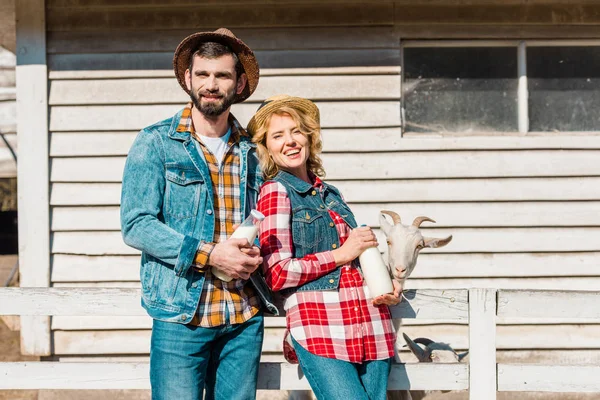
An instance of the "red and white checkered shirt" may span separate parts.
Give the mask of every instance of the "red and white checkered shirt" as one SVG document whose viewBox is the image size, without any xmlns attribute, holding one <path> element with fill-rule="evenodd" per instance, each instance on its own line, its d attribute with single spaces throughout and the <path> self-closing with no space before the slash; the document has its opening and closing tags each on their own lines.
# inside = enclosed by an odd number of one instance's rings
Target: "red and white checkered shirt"
<svg viewBox="0 0 600 400">
<path fill-rule="evenodd" d="M 299 344 L 308 351 L 319 356 L 338 359 L 354 363 L 360 363 L 364 361 L 386 359 L 394 356 L 395 335 L 390 312 L 387 306 L 374 306 L 371 299 L 365 291 L 366 284 L 360 271 L 350 263 L 342 266 L 338 290 L 318 291 L 299 291 L 286 298 L 285 305 L 288 331 Z M 331 250 L 308 255 L 302 258 L 293 258 L 293 242 L 291 224 L 291 205 L 285 187 L 277 182 L 269 181 L 262 186 L 257 207 L 266 217 L 260 226 L 260 241 L 267 284 L 275 291 L 297 287 L 320 277 L 337 268 Z M 338 214 L 328 210 L 335 224 L 342 245 L 348 237 L 351 229 Z M 323 188 L 322 181 L 316 176 L 314 186 L 320 193 Z M 290 361 L 288 352 L 288 346 L 285 357 Z"/>
</svg>

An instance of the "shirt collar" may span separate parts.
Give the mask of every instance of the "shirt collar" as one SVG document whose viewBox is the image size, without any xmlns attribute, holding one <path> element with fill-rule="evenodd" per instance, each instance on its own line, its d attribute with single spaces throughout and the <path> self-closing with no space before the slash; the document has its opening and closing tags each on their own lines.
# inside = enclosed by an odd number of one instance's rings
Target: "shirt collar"
<svg viewBox="0 0 600 400">
<path fill-rule="evenodd" d="M 188 102 L 182 112 L 176 131 L 179 132 L 189 132 L 193 137 L 196 134 L 192 118 L 192 110 L 193 106 L 192 102 Z M 248 138 L 249 137 L 246 131 L 237 120 L 232 113 L 229 113 L 228 121 L 232 131 L 228 144 L 232 144 L 238 141 L 241 136 Z"/>
</svg>

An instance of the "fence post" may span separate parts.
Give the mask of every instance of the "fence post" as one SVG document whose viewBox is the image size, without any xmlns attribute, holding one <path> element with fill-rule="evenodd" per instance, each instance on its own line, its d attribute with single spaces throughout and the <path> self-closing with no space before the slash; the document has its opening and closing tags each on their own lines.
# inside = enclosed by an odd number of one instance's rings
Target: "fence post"
<svg viewBox="0 0 600 400">
<path fill-rule="evenodd" d="M 470 363 L 469 370 L 470 374 L 469 381 L 469 400 L 495 400 L 497 388 L 496 345 L 496 289 L 469 289 L 469 357 Z"/>
</svg>

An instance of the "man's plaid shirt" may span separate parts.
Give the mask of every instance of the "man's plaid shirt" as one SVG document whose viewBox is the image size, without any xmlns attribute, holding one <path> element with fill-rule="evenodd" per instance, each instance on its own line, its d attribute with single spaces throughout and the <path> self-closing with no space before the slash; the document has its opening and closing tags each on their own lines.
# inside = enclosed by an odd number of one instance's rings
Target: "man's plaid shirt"
<svg viewBox="0 0 600 400">
<path fill-rule="evenodd" d="M 200 246 L 193 265 L 205 273 L 205 278 L 199 305 L 196 315 L 190 323 L 204 327 L 213 327 L 224 325 L 227 321 L 226 316 L 228 312 L 230 324 L 239 324 L 245 322 L 257 313 L 260 308 L 260 300 L 251 284 L 244 280 L 236 279 L 226 283 L 213 276 L 207 264 L 210 254 L 216 243 L 226 240 L 234 231 L 233 225 L 242 223 L 243 213 L 243 206 L 240 202 L 240 150 L 238 141 L 240 136 L 246 133 L 235 118 L 230 114 L 229 123 L 232 130 L 224 157 L 220 165 L 216 158 L 202 142 L 201 138 L 196 134 L 192 120 L 192 103 L 188 103 L 183 112 L 177 130 L 179 132 L 189 132 L 198 143 L 201 149 L 210 171 L 215 207 L 215 226 L 213 243 L 206 243 Z"/>
</svg>

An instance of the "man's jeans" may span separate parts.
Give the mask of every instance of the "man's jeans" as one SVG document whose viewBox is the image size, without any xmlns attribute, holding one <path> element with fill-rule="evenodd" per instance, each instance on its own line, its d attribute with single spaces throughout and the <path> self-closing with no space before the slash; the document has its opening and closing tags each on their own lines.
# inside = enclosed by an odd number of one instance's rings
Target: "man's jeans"
<svg viewBox="0 0 600 400">
<path fill-rule="evenodd" d="M 202 400 L 203 389 L 206 385 L 205 400 L 254 400 L 256 396 L 256 385 L 263 339 L 264 316 L 260 313 L 242 324 L 234 325 L 227 324 L 213 329 L 154 320 L 152 332 L 150 356 L 150 375 L 153 400 Z"/>
<path fill-rule="evenodd" d="M 357 364 L 335 359 L 318 356 L 309 352 L 297 343 L 292 336 L 292 342 L 302 370 L 318 400 L 386 400 L 388 378 L 391 368 L 392 359 L 366 361 L 361 364 Z"/>
</svg>

